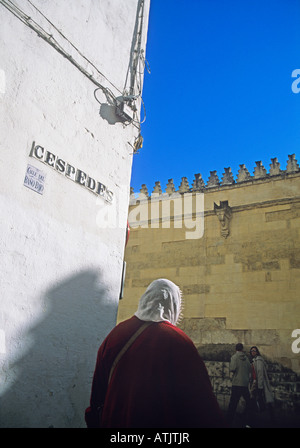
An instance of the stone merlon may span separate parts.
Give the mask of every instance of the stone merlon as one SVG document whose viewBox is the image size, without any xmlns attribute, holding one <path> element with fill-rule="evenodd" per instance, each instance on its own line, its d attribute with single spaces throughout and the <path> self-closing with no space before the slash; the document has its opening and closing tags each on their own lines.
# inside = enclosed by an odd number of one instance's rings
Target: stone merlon
<svg viewBox="0 0 300 448">
<path fill-rule="evenodd" d="M 199 192 L 204 192 L 214 188 L 220 188 L 240 184 L 251 184 L 257 181 L 262 181 L 277 177 L 281 177 L 299 172 L 300 169 L 294 154 L 290 154 L 288 158 L 286 169 L 282 170 L 278 161 L 277 158 L 272 158 L 269 171 L 268 173 L 261 161 L 256 161 L 253 175 L 251 175 L 245 165 L 241 164 L 237 174 L 236 181 L 230 167 L 224 169 L 221 179 L 220 180 L 217 171 L 210 171 L 210 175 L 206 184 L 202 178 L 201 174 L 195 174 L 191 187 L 190 188 L 188 180 L 186 177 L 182 177 L 178 190 L 176 190 L 173 179 L 169 179 L 164 193 L 162 190 L 160 182 L 156 181 L 153 191 L 149 195 L 147 187 L 144 183 L 138 194 L 148 198 L 153 195 L 157 196 L 164 195 L 171 195 L 175 193 Z M 134 197 L 136 196 L 132 187 L 131 190 L 131 196 Z"/>
</svg>

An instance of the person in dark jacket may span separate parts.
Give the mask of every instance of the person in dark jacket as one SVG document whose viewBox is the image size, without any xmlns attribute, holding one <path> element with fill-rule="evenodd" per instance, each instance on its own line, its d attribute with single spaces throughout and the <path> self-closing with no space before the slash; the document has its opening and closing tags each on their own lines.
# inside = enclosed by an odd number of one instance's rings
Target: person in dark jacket
<svg viewBox="0 0 300 448">
<path fill-rule="evenodd" d="M 251 365 L 248 358 L 243 351 L 243 344 L 239 343 L 236 346 L 236 352 L 231 358 L 229 369 L 233 374 L 232 381 L 232 387 L 230 400 L 228 409 L 227 418 L 230 425 L 232 425 L 234 418 L 237 406 L 239 402 L 241 397 L 243 397 L 246 403 L 245 411 L 244 416 L 247 427 L 249 423 L 250 401 L 249 384 L 251 376 Z"/>
<path fill-rule="evenodd" d="M 252 407 L 258 412 L 262 412 L 266 409 L 268 409 L 270 418 L 272 425 L 276 425 L 276 422 L 274 412 L 274 398 L 273 393 L 268 376 L 267 370 L 267 366 L 265 361 L 261 355 L 257 346 L 250 347 L 250 354 L 252 361 L 252 375 L 250 391 L 250 395 L 252 403 Z"/>
</svg>

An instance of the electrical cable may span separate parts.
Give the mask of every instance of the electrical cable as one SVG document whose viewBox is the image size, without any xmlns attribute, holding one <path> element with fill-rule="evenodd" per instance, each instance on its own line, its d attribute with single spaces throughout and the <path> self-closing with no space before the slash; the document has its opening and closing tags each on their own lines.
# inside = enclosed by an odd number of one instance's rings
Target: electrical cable
<svg viewBox="0 0 300 448">
<path fill-rule="evenodd" d="M 31 4 L 42 17 L 59 33 L 73 48 L 77 51 L 79 55 L 89 63 L 100 75 L 104 78 L 120 93 L 122 93 L 103 73 L 99 71 L 99 70 L 87 57 L 83 55 L 79 49 L 59 30 L 40 10 L 30 1 L 32 0 L 27 0 L 29 4 Z"/>
<path fill-rule="evenodd" d="M 59 52 L 63 56 L 67 59 L 79 70 L 92 82 L 100 89 L 102 90 L 105 95 L 111 96 L 111 91 L 98 82 L 91 73 L 90 73 L 75 60 L 57 41 L 52 35 L 47 33 L 41 26 L 30 17 L 26 14 L 10 0 L 0 0 L 0 3 L 4 6 L 23 23 L 27 26 L 32 29 L 44 40 Z M 89 64 L 95 68 L 98 73 L 106 79 L 107 79 L 95 66 L 95 65 L 82 55 L 76 47 L 58 30 L 58 31 L 78 52 Z M 121 91 L 114 86 L 119 92 Z M 31 4 L 33 4 L 28 0 L 26 0 Z M 52 23 L 47 19 L 50 24 Z M 53 27 L 57 30 L 55 26 Z M 113 85 L 109 80 L 111 85 Z"/>
<path fill-rule="evenodd" d="M 94 78 L 94 76 L 90 73 L 75 60 L 72 55 L 67 52 L 59 43 L 52 34 L 47 33 L 38 23 L 29 16 L 10 0 L 0 0 L 0 3 L 5 7 L 17 18 L 24 24 L 37 33 L 37 35 L 43 39 L 71 63 L 93 83 L 98 87 L 94 92 L 95 99 L 100 103 L 96 96 L 96 92 L 100 89 L 104 94 L 109 104 L 112 104 L 117 107 L 117 99 L 110 89 L 104 86 Z M 143 15 L 144 1 L 141 0 L 139 7 L 142 8 L 142 16 L 139 16 L 139 10 L 137 15 L 140 22 L 139 31 L 137 32 L 138 42 L 138 53 L 135 59 L 132 70 L 130 91 L 133 92 L 135 81 L 137 82 L 138 93 L 137 97 L 141 97 L 141 101 L 144 111 L 144 117 L 143 121 L 132 119 L 128 124 L 132 123 L 136 128 L 135 123 L 138 123 L 138 128 L 140 131 L 140 124 L 144 122 L 146 118 L 146 114 L 145 105 L 141 95 L 142 77 L 144 70 L 141 72 L 136 69 L 141 60 L 150 74 L 150 72 L 145 64 L 146 60 L 143 55 L 143 50 L 140 51 L 143 20 Z M 99 70 L 87 57 L 83 55 L 80 51 L 55 25 L 29 0 L 27 2 L 54 28 L 64 40 L 66 40 L 89 65 L 95 69 L 97 73 L 111 84 L 122 96 L 126 96 L 125 88 L 124 87 L 123 93 L 104 75 Z M 140 84 L 137 79 L 137 74 L 140 74 Z M 125 87 L 127 85 L 128 71 L 127 73 L 125 83 Z"/>
</svg>

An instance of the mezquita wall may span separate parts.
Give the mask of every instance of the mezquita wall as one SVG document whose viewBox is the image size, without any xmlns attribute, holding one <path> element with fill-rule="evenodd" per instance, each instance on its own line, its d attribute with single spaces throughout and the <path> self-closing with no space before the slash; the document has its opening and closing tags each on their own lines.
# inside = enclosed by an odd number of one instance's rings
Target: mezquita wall
<svg viewBox="0 0 300 448">
<path fill-rule="evenodd" d="M 230 168 L 226 168 L 221 180 L 213 170 L 207 183 L 197 174 L 191 186 L 186 178 L 182 178 L 181 184 L 177 192 L 171 178 L 164 193 L 158 181 L 149 195 L 147 188 L 144 184 L 138 195 L 132 191 L 129 212 L 130 236 L 125 255 L 127 266 L 124 296 L 119 305 L 118 321 L 124 320 L 135 312 L 141 295 L 152 280 L 161 277 L 169 278 L 181 287 L 184 299 L 183 318 L 180 325 L 193 340 L 207 364 L 218 397 L 225 407 L 229 396 L 230 381 L 228 371 L 228 362 L 235 349 L 235 343 L 242 342 L 247 350 L 253 345 L 257 345 L 269 364 L 276 400 L 293 411 L 299 406 L 300 343 L 300 302 L 299 298 L 300 274 L 300 177 L 299 165 L 294 155 L 289 155 L 286 166 L 282 170 L 276 158 L 272 160 L 268 172 L 261 162 L 257 162 L 252 176 L 242 164 L 235 181 Z"/>
</svg>

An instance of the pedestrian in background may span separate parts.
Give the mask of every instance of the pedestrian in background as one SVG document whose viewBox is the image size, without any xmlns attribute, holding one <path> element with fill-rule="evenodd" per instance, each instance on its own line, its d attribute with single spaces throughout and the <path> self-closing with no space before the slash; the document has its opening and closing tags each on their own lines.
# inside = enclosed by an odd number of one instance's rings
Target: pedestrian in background
<svg viewBox="0 0 300 448">
<path fill-rule="evenodd" d="M 273 424 L 275 424 L 274 409 L 274 401 L 273 392 L 269 381 L 266 364 L 257 347 L 254 346 L 250 348 L 250 354 L 252 362 L 252 375 L 250 391 L 251 393 L 251 399 L 255 406 L 256 410 L 260 413 L 267 409 L 269 413 L 270 419 Z"/>
<path fill-rule="evenodd" d="M 229 369 L 233 374 L 232 381 L 232 385 L 230 401 L 229 403 L 227 417 L 229 424 L 232 426 L 235 415 L 237 407 L 241 397 L 243 397 L 245 401 L 245 409 L 243 417 L 244 422 L 244 426 L 249 426 L 250 420 L 250 399 L 249 386 L 251 375 L 251 365 L 249 360 L 243 350 L 243 344 L 239 342 L 236 346 L 236 352 L 231 358 Z"/>
</svg>

